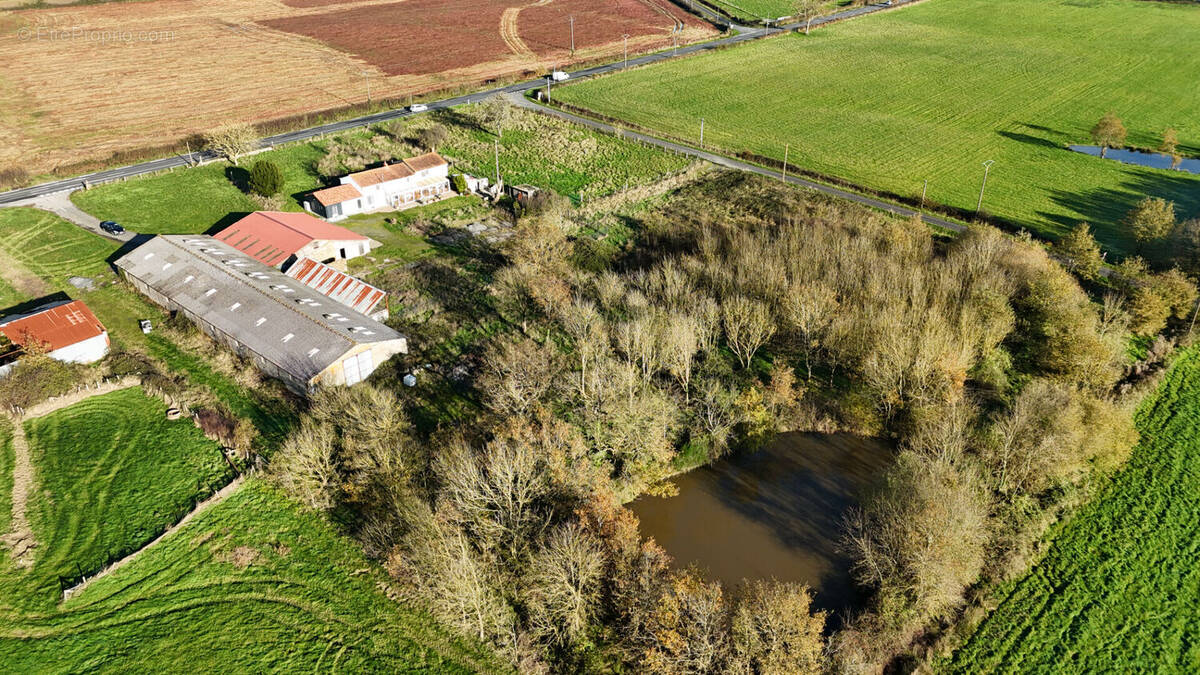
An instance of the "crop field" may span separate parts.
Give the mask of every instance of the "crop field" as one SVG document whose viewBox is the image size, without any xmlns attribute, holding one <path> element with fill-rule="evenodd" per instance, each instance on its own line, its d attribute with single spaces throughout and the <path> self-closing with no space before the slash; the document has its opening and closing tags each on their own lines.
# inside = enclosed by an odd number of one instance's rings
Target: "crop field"
<svg viewBox="0 0 1200 675">
<path fill-rule="evenodd" d="M 69 407 L 24 423 L 35 471 L 36 497 L 31 500 L 29 517 L 38 546 L 28 582 L 58 589 L 57 578 L 91 574 L 147 543 L 192 509 L 193 501 L 203 500 L 233 478 L 218 444 L 206 438 L 190 419 L 166 420 L 166 405 L 135 387 L 86 399 Z"/>
<path fill-rule="evenodd" d="M 786 150 L 790 164 L 902 196 L 919 197 L 927 179 L 929 200 L 974 212 L 980 193 L 985 161 L 993 159 L 982 208 L 996 217 L 1052 239 L 1080 221 L 1089 221 L 1102 243 L 1118 254 L 1134 249 L 1119 220 L 1144 194 L 1174 199 L 1181 216 L 1200 215 L 1200 176 L 1121 164 L 1069 151 L 1065 144 L 1090 142 L 1089 130 L 1106 111 L 1115 111 L 1129 130 L 1128 144 L 1156 148 L 1166 127 L 1176 127 L 1184 155 L 1200 156 L 1200 91 L 1192 77 L 1200 68 L 1200 52 L 1193 47 L 1200 30 L 1200 6 L 1125 0 L 1070 1 L 1010 0 L 1002 11 L 986 0 L 939 0 L 821 28 L 808 37 L 794 34 L 558 88 L 557 99 L 698 144 L 701 118 L 705 120 L 704 144 L 730 152 L 746 150 L 782 160 Z"/>
<path fill-rule="evenodd" d="M 303 512 L 273 488 L 251 479 L 224 501 L 207 510 L 124 567 L 100 579 L 61 605 L 56 590 L 30 587 L 25 576 L 7 567 L 0 551 L 0 580 L 7 592 L 0 595 L 0 663 L 10 672 L 74 672 L 100 670 L 107 672 L 505 672 L 485 651 L 451 636 L 427 617 L 388 598 L 382 570 L 364 558 L 356 544 L 340 535 L 316 514 Z"/>
<path fill-rule="evenodd" d="M 549 4 L 516 0 L 472 0 L 448 4 L 434 0 L 320 2 L 260 0 L 158 0 L 0 11 L 0 171 L 17 169 L 35 175 L 109 158 L 121 151 L 154 147 L 186 148 L 183 139 L 229 121 L 261 122 L 359 105 L 374 100 L 478 85 L 490 79 L 544 72 L 552 66 L 619 56 L 627 33 L 631 52 L 652 50 L 671 44 L 671 31 L 682 24 L 681 42 L 708 38 L 716 31 L 664 0 L 563 0 Z M 575 52 L 571 55 L 569 15 L 575 16 Z"/>
<path fill-rule="evenodd" d="M 1200 519 L 1200 352 L 1193 348 L 1181 354 L 1156 393 L 1143 406 L 1136 418 L 1143 437 L 1125 469 L 1062 528 L 1044 559 L 1009 589 L 998 606 L 942 669 L 953 673 L 1008 672 L 1127 672 L 1194 673 L 1200 671 L 1200 586 L 1200 537 L 1197 530 Z"/>
</svg>

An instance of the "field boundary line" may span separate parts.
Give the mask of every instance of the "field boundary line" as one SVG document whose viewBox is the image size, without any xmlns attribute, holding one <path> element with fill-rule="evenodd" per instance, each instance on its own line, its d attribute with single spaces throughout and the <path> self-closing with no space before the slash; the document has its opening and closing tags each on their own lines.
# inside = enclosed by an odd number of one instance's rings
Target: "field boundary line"
<svg viewBox="0 0 1200 675">
<path fill-rule="evenodd" d="M 129 563 L 144 552 L 187 524 L 193 518 L 208 508 L 225 500 L 244 482 L 244 474 L 238 476 L 229 483 L 198 504 L 178 521 L 169 527 L 144 546 L 80 582 L 75 586 L 64 590 L 60 601 L 65 602 L 73 595 L 83 590 L 92 582 L 107 575 Z"/>
</svg>

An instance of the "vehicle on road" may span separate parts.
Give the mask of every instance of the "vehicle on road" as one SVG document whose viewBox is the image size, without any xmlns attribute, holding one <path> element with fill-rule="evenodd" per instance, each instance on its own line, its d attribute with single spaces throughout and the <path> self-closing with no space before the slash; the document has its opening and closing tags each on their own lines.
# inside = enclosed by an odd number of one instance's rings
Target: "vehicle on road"
<svg viewBox="0 0 1200 675">
<path fill-rule="evenodd" d="M 125 230 L 118 222 L 108 220 L 100 222 L 99 227 L 105 232 L 112 234 L 121 234 L 125 232 Z"/>
<path fill-rule="evenodd" d="M 428 110 L 428 106 L 425 104 L 421 104 L 413 104 L 409 106 L 409 112 L 416 113 L 423 112 Z"/>
<path fill-rule="evenodd" d="M 550 76 L 553 81 L 563 81 L 569 79 L 570 75 L 564 71 L 556 70 L 552 72 Z"/>
</svg>

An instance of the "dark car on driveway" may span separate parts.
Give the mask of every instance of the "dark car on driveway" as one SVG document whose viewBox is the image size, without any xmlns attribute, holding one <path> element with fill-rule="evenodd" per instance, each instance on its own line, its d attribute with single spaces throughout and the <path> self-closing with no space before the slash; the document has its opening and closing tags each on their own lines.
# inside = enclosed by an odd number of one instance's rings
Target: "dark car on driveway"
<svg viewBox="0 0 1200 675">
<path fill-rule="evenodd" d="M 100 222 L 99 227 L 105 232 L 112 234 L 121 234 L 125 232 L 125 229 L 115 221 L 108 220 Z"/>
</svg>

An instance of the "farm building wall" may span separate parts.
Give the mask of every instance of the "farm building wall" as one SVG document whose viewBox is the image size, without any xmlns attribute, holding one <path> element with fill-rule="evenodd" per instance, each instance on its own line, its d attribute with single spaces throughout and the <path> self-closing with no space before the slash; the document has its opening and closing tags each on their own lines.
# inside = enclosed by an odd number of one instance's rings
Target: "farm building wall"
<svg viewBox="0 0 1200 675">
<path fill-rule="evenodd" d="M 78 363 L 83 364 L 92 363 L 101 359 L 107 354 L 110 342 L 107 332 L 105 332 L 82 341 L 50 352 L 48 356 L 57 360 L 70 363 Z"/>
<path fill-rule="evenodd" d="M 407 353 L 406 338 L 359 345 L 348 351 L 316 377 L 310 385 L 314 387 L 320 385 L 351 385 L 366 379 L 374 370 L 391 356 Z M 364 372 L 361 366 L 365 358 L 370 364 L 370 368 Z M 347 367 L 349 367 L 351 377 L 347 378 Z M 352 360 L 355 364 L 347 364 Z M 369 353 L 369 358 L 363 355 Z"/>
</svg>

